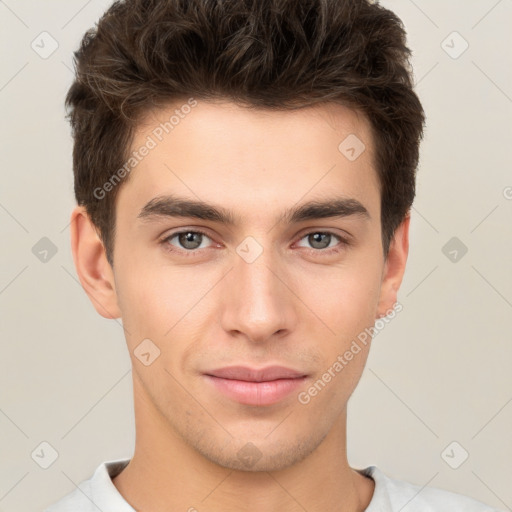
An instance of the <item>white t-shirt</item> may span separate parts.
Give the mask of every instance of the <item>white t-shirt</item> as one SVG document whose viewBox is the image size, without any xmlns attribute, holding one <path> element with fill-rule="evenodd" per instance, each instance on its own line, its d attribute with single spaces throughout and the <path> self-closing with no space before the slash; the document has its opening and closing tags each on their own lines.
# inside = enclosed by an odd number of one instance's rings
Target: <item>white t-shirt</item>
<svg viewBox="0 0 512 512">
<path fill-rule="evenodd" d="M 386 476 L 375 466 L 357 470 L 367 476 L 371 477 L 375 482 L 374 494 L 366 512 L 493 512 L 503 512 L 465 496 L 441 489 L 429 487 L 421 487 L 404 481 L 396 480 Z M 98 466 L 91 478 L 82 482 L 78 488 L 68 494 L 45 510 L 45 512 L 137 512 L 125 501 L 111 480 L 124 469 L 130 459 L 119 459 L 104 462 Z"/>
</svg>

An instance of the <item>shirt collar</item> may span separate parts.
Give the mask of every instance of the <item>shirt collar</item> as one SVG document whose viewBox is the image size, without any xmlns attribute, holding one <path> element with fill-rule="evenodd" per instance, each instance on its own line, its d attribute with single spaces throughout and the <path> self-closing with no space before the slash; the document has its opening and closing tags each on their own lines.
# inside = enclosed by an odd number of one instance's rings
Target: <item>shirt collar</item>
<svg viewBox="0 0 512 512">
<path fill-rule="evenodd" d="M 102 510 L 116 510 L 116 512 L 137 512 L 128 503 L 119 492 L 113 483 L 112 479 L 120 473 L 128 464 L 130 460 L 129 458 L 104 461 L 96 470 L 91 480 L 92 494 L 92 498 L 95 504 Z M 370 466 L 366 468 L 356 470 L 364 476 L 372 478 L 375 483 L 374 492 L 371 500 L 364 512 L 384 512 L 392 510 L 388 494 L 385 489 L 385 475 L 375 466 Z"/>
</svg>

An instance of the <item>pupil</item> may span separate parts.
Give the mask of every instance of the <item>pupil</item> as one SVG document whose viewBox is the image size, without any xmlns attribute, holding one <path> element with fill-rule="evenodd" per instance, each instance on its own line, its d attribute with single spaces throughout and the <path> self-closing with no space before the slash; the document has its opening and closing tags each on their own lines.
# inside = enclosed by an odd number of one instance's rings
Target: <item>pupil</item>
<svg viewBox="0 0 512 512">
<path fill-rule="evenodd" d="M 327 240 L 327 243 L 321 241 L 324 236 L 328 239 L 330 235 L 326 233 L 316 233 L 312 235 L 313 239 L 312 245 L 316 248 L 324 248 L 328 246 L 329 244 L 329 240 Z M 320 243 L 321 247 L 315 247 L 315 243 Z"/>
<path fill-rule="evenodd" d="M 180 243 L 186 248 L 190 249 L 194 249 L 200 246 L 200 241 L 201 233 L 187 232 L 180 235 Z M 197 237 L 195 236 L 199 237 L 199 242 L 196 240 L 194 243 L 194 237 Z"/>
</svg>

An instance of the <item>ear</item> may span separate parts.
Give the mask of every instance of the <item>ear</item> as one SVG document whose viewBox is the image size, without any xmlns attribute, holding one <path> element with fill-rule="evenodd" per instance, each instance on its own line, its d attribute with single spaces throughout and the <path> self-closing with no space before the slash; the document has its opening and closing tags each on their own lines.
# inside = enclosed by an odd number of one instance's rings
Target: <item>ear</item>
<svg viewBox="0 0 512 512">
<path fill-rule="evenodd" d="M 403 221 L 397 228 L 391 241 L 389 250 L 383 270 L 380 295 L 377 311 L 377 318 L 385 316 L 393 307 L 397 301 L 397 294 L 404 274 L 409 248 L 409 237 L 410 211 Z"/>
<path fill-rule="evenodd" d="M 108 262 L 103 244 L 97 233 L 96 228 L 90 219 L 84 207 L 78 205 L 73 211 L 71 217 L 71 245 L 74 263 L 81 284 L 96 310 L 102 316 L 109 319 L 119 318 L 121 315 L 117 300 L 113 270 Z"/>
</svg>

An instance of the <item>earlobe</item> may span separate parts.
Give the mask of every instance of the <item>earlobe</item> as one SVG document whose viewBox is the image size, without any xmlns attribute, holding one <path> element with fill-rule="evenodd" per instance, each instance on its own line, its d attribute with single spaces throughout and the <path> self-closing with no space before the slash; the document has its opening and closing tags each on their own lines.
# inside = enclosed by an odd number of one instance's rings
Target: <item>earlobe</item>
<svg viewBox="0 0 512 512">
<path fill-rule="evenodd" d="M 385 263 L 382 278 L 380 297 L 377 312 L 377 318 L 385 316 L 390 312 L 397 301 L 397 296 L 405 270 L 409 247 L 409 237 L 410 215 L 409 212 L 402 222 L 397 228 L 391 241 L 389 251 Z"/>
<path fill-rule="evenodd" d="M 75 267 L 80 281 L 97 312 L 102 316 L 109 319 L 119 318 L 121 316 L 118 304 L 112 268 L 108 262 L 103 244 L 96 231 L 95 227 L 91 221 L 84 207 L 78 205 L 73 211 L 71 217 L 71 246 Z"/>
</svg>

